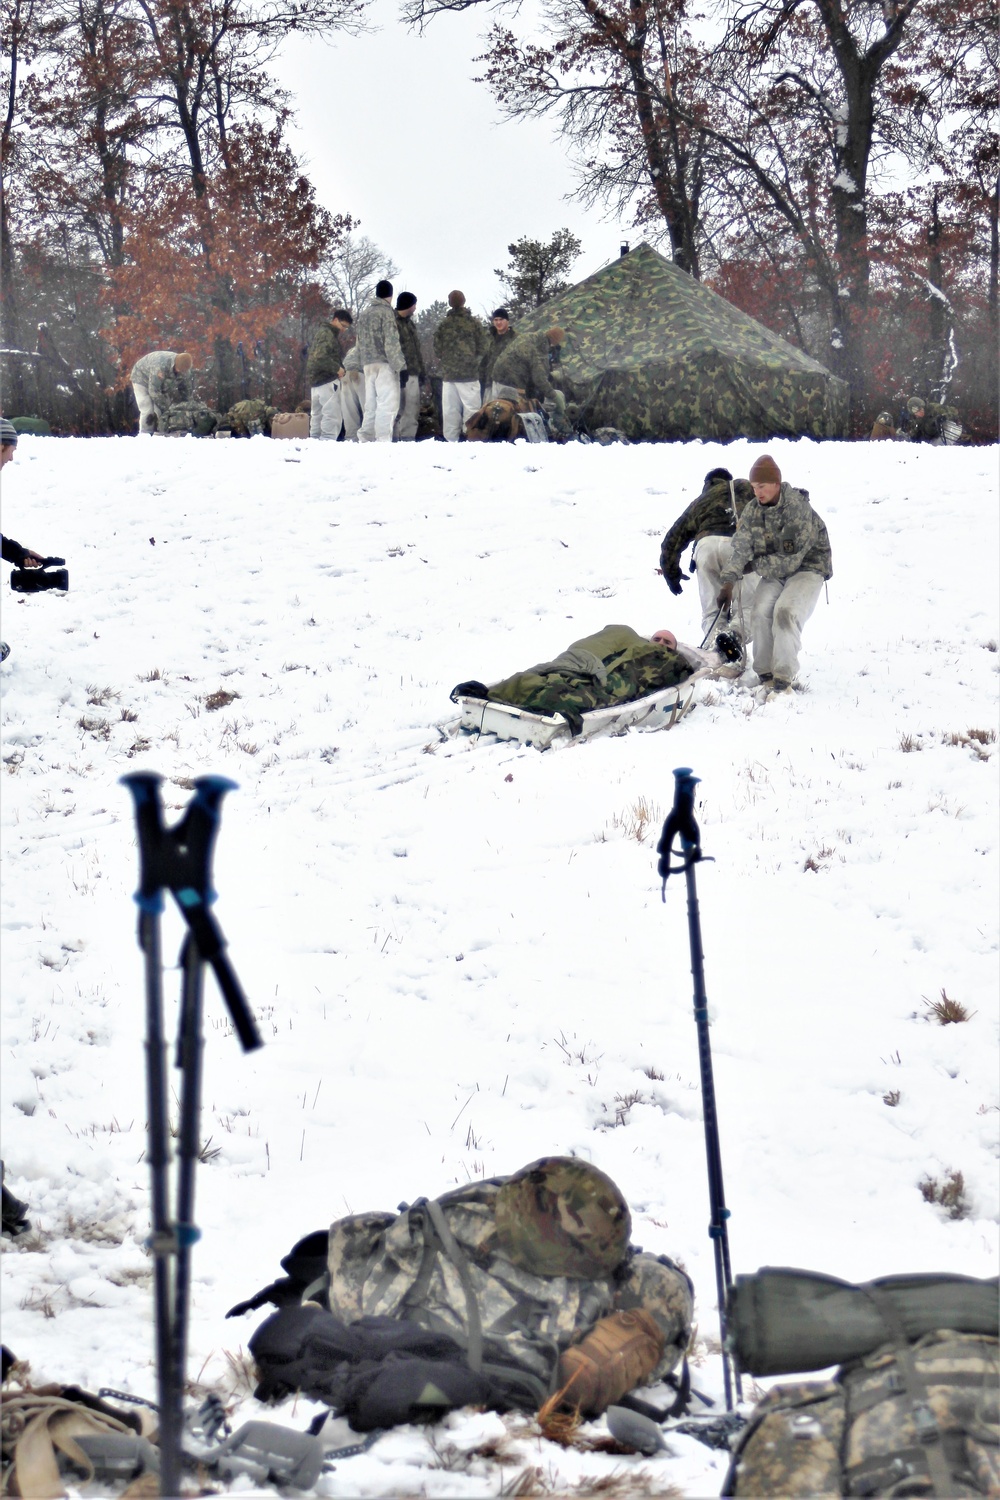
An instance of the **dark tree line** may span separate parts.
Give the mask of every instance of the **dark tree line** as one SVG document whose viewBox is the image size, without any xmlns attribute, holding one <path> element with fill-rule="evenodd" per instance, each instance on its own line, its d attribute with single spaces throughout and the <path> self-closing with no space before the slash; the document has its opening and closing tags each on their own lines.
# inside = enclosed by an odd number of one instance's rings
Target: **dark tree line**
<svg viewBox="0 0 1000 1500">
<path fill-rule="evenodd" d="M 116 430 L 131 420 L 121 390 L 134 357 L 151 347 L 188 348 L 209 370 L 207 394 L 222 410 L 244 393 L 294 395 L 301 386 L 300 352 L 305 330 L 323 306 L 323 268 L 352 224 L 322 210 L 283 137 L 290 103 L 269 74 L 269 63 L 282 40 L 295 30 L 321 35 L 362 26 L 364 0 L 10 0 L 4 19 L 0 324 L 6 410 L 40 410 L 66 430 Z"/>
</svg>

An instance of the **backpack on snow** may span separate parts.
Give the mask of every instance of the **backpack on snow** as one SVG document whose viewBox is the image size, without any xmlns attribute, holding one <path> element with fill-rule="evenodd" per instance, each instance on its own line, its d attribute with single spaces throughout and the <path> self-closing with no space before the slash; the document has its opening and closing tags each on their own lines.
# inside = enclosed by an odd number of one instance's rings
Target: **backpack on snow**
<svg viewBox="0 0 1000 1500">
<path fill-rule="evenodd" d="M 903 1351 L 890 1344 L 839 1370 L 834 1380 L 805 1382 L 776 1387 L 760 1402 L 739 1439 L 722 1493 L 730 1497 L 937 1496 L 941 1500 L 962 1496 L 996 1496 L 1000 1491 L 997 1393 L 999 1372 L 997 1339 L 941 1330 L 927 1334 Z"/>
<path fill-rule="evenodd" d="M 834 1378 L 776 1387 L 760 1402 L 738 1441 L 723 1491 L 723 1496 L 967 1496 L 1000 1494 L 1000 1363 L 998 1359 L 997 1281 L 945 1275 L 898 1275 L 858 1286 L 810 1272 L 767 1267 L 755 1276 L 739 1276 L 729 1302 L 727 1339 L 741 1369 L 754 1374 L 796 1373 L 841 1364 Z"/>
<path fill-rule="evenodd" d="M 690 1281 L 673 1263 L 630 1249 L 628 1209 L 613 1183 L 589 1164 L 566 1158 L 546 1158 L 514 1175 L 470 1185 L 433 1200 L 421 1199 L 397 1213 L 358 1214 L 335 1222 L 326 1238 L 327 1273 L 306 1281 L 319 1262 L 322 1235 L 307 1236 L 282 1263 L 288 1276 L 232 1310 L 234 1315 L 273 1300 L 281 1309 L 256 1332 L 250 1345 L 262 1377 L 258 1395 L 269 1400 L 299 1388 L 344 1411 L 360 1400 L 357 1378 L 377 1384 L 381 1358 L 383 1397 L 399 1391 L 401 1422 L 411 1419 L 404 1401 L 420 1378 L 405 1362 L 424 1359 L 429 1393 L 418 1390 L 414 1405 L 422 1409 L 469 1403 L 534 1411 L 567 1382 L 562 1356 L 606 1319 L 620 1323 L 623 1340 L 637 1319 L 651 1331 L 647 1358 L 637 1379 L 662 1380 L 681 1362 L 690 1337 L 693 1307 Z M 456 1399 L 431 1378 L 434 1359 L 446 1364 Z M 374 1345 L 387 1340 L 382 1357 Z"/>
</svg>

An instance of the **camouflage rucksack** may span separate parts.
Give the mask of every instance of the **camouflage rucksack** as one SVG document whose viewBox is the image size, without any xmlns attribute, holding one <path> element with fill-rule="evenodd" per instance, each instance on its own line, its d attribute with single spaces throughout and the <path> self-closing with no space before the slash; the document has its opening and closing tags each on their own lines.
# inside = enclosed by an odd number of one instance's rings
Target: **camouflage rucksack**
<svg viewBox="0 0 1000 1500">
<path fill-rule="evenodd" d="M 215 429 L 218 423 L 217 415 L 204 403 L 196 400 L 174 403 L 159 423 L 159 431 L 166 434 L 190 434 L 196 436 L 209 436 Z"/>
<path fill-rule="evenodd" d="M 230 409 L 224 422 L 232 431 L 235 436 L 270 435 L 272 418 L 276 415 L 277 409 L 260 398 L 248 398 L 235 403 Z"/>
<path fill-rule="evenodd" d="M 532 1409 L 556 1389 L 560 1354 L 612 1311 L 646 1305 L 663 1335 L 663 1353 L 650 1379 L 661 1379 L 681 1361 L 689 1341 L 693 1308 L 690 1281 L 670 1262 L 627 1250 L 631 1218 L 615 1185 L 600 1171 L 576 1158 L 542 1158 L 513 1176 L 462 1187 L 436 1200 L 421 1199 L 397 1214 L 360 1214 L 335 1222 L 329 1231 L 329 1310 L 346 1323 L 371 1315 L 410 1320 L 435 1333 L 447 1334 L 465 1350 L 470 1366 L 501 1382 L 510 1377 L 512 1403 Z"/>
<path fill-rule="evenodd" d="M 839 1370 L 835 1380 L 800 1382 L 775 1388 L 760 1402 L 739 1439 L 722 1494 L 733 1497 L 928 1496 L 996 1496 L 1000 1491 L 1000 1461 L 998 1457 L 998 1343 L 995 1337 L 938 1330 L 905 1347 L 889 1344 Z"/>
<path fill-rule="evenodd" d="M 630 1213 L 616 1185 L 596 1168 L 574 1158 L 550 1157 L 531 1164 L 512 1176 L 468 1185 L 434 1200 L 420 1199 L 396 1213 L 355 1214 L 301 1240 L 281 1262 L 287 1275 L 229 1310 L 235 1317 L 271 1302 L 279 1308 L 249 1341 L 259 1374 L 258 1398 L 271 1401 L 297 1389 L 349 1413 L 353 1424 L 384 1426 L 465 1404 L 534 1411 L 558 1391 L 565 1405 L 586 1404 L 596 1411 L 634 1386 L 668 1378 L 678 1392 L 677 1411 L 687 1400 L 686 1368 L 679 1380 L 669 1374 L 683 1359 L 690 1338 L 693 1308 L 691 1282 L 673 1262 L 629 1247 Z"/>
</svg>

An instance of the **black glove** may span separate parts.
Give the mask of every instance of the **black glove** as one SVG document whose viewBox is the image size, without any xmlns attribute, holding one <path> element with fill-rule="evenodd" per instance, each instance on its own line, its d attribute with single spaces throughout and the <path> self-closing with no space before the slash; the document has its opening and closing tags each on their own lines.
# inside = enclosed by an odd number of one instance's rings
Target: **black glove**
<svg viewBox="0 0 1000 1500">
<path fill-rule="evenodd" d="M 672 594 L 676 595 L 680 595 L 682 591 L 682 579 L 687 575 L 682 575 L 678 569 L 669 573 L 664 572 L 663 576 Z"/>
</svg>

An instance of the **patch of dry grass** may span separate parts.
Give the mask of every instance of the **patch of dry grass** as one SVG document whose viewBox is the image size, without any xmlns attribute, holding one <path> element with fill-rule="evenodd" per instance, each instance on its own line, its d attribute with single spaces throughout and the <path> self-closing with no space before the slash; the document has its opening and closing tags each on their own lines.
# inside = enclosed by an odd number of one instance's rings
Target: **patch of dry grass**
<svg viewBox="0 0 1000 1500">
<path fill-rule="evenodd" d="M 957 1024 L 969 1021 L 976 1012 L 970 1012 L 962 1003 L 947 996 L 946 989 L 942 987 L 940 993 L 940 998 L 932 1001 L 927 996 L 922 997 L 927 1005 L 926 1019 L 935 1020 L 941 1025 Z"/>
</svg>

